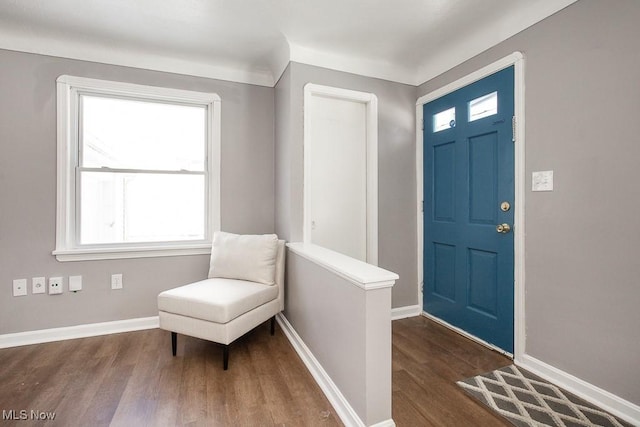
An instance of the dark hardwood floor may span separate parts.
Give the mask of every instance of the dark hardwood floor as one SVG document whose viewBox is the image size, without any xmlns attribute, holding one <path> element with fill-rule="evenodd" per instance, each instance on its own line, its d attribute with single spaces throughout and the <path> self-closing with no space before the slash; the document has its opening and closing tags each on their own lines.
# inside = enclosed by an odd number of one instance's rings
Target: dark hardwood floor
<svg viewBox="0 0 640 427">
<path fill-rule="evenodd" d="M 66 426 L 123 426 L 130 427 L 153 426 L 340 426 L 340 420 L 320 389 L 279 328 L 272 338 L 267 322 L 235 342 L 231 347 L 228 372 L 222 370 L 222 347 L 207 341 L 179 335 L 177 357 L 172 357 L 169 331 L 151 330 L 80 339 L 0 350 L 0 410 L 52 411 L 56 413 L 55 421 L 45 425 Z M 0 425 L 28 426 L 36 424 L 29 421 L 3 421 Z"/>
<path fill-rule="evenodd" d="M 393 399 L 392 404 L 394 420 L 399 427 L 408 426 L 513 426 L 509 422 L 490 411 L 467 395 L 456 385 L 456 381 L 464 379 L 512 364 L 510 359 L 468 339 L 424 317 L 414 317 L 393 322 Z"/>
<path fill-rule="evenodd" d="M 54 422 L 0 420 L 0 425 L 119 426 L 337 426 L 342 425 L 335 412 L 279 328 L 271 338 L 267 322 L 232 345 L 229 371 L 222 371 L 222 348 L 214 343 L 179 335 L 177 357 L 171 357 L 170 333 L 157 329 L 5 349 L 0 350 L 0 410 L 28 410 L 55 412 Z M 482 347 L 422 317 L 393 322 L 393 417 L 398 426 L 479 426 L 510 425 L 468 397 L 455 385 L 455 381 L 509 364 L 508 359 Z"/>
</svg>

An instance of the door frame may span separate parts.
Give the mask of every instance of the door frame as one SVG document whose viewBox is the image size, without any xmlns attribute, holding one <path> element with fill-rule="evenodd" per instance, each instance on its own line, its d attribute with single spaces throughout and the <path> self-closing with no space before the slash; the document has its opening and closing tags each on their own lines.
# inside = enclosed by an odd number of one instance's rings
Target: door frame
<svg viewBox="0 0 640 427">
<path fill-rule="evenodd" d="M 377 98 L 375 94 L 309 83 L 304 86 L 304 94 L 303 121 L 304 125 L 303 138 L 303 147 L 311 140 L 309 123 L 312 119 L 307 113 L 310 109 L 310 104 L 312 97 L 317 96 L 361 103 L 365 104 L 366 112 L 366 193 L 366 241 L 366 262 L 378 266 L 378 113 Z M 303 148 L 303 180 L 303 243 L 311 243 L 311 226 L 309 218 L 311 207 L 311 199 L 308 185 L 314 160 L 310 158 L 309 151 Z"/>
<path fill-rule="evenodd" d="M 514 66 L 514 114 L 516 118 L 515 129 L 514 166 L 514 188 L 515 192 L 514 225 L 513 230 L 514 238 L 514 360 L 517 364 L 525 354 L 525 258 L 524 254 L 525 224 L 524 218 L 525 212 L 525 108 L 524 55 L 517 51 L 419 98 L 416 103 L 416 179 L 417 201 L 417 230 L 418 292 L 421 314 L 431 318 L 424 310 L 422 289 L 424 281 L 423 226 L 424 222 L 423 201 L 423 105 L 457 90 L 508 67 Z M 443 321 L 438 321 L 446 326 L 480 343 L 504 353 L 504 351 Z"/>
</svg>

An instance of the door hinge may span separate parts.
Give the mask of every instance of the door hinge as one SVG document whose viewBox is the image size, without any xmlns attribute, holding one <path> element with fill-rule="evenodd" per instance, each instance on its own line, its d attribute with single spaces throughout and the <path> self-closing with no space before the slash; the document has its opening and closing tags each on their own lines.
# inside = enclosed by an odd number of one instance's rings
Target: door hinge
<svg viewBox="0 0 640 427">
<path fill-rule="evenodd" d="M 424 201 L 422 201 L 421 204 L 421 212 L 424 212 Z"/>
<path fill-rule="evenodd" d="M 423 293 L 424 293 L 424 282 L 421 283 L 420 292 Z"/>
<path fill-rule="evenodd" d="M 424 131 L 424 119 L 421 119 L 421 130 Z"/>
<path fill-rule="evenodd" d="M 512 116 L 512 142 L 515 142 L 516 140 L 516 133 L 517 125 L 516 116 Z"/>
</svg>

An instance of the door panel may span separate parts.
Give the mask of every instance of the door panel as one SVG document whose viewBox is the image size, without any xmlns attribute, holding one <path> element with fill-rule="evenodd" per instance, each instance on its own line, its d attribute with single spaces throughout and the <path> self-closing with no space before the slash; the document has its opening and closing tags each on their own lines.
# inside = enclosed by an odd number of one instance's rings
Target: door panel
<svg viewBox="0 0 640 427">
<path fill-rule="evenodd" d="M 468 286 L 468 307 L 483 315 L 497 318 L 498 293 L 497 286 L 497 253 L 473 249 L 469 249 L 468 254 L 469 271 Z"/>
<path fill-rule="evenodd" d="M 495 225 L 497 220 L 497 211 L 496 207 L 499 203 L 497 197 L 497 182 L 498 178 L 497 174 L 498 136 L 496 131 L 488 134 L 476 136 L 469 138 L 469 217 L 469 222 L 477 224 L 488 224 Z"/>
<path fill-rule="evenodd" d="M 435 273 L 434 290 L 434 294 L 441 298 L 454 302 L 456 298 L 455 277 L 455 254 L 456 256 L 455 246 L 436 243 L 433 243 L 434 249 L 434 267 Z"/>
<path fill-rule="evenodd" d="M 434 175 L 433 188 L 434 196 L 433 201 L 434 218 L 439 221 L 453 222 L 455 215 L 455 149 L 454 142 L 450 142 L 433 147 Z"/>
<path fill-rule="evenodd" d="M 513 352 L 513 233 L 498 233 L 495 228 L 499 224 L 513 225 L 514 184 L 514 149 L 512 139 L 512 119 L 514 108 L 514 81 L 513 66 L 424 105 L 424 278 L 424 310 L 473 335 L 507 351 Z M 505 201 L 512 205 L 510 210 L 502 211 L 499 206 Z M 470 105 L 474 105 L 474 111 L 470 113 Z"/>
</svg>

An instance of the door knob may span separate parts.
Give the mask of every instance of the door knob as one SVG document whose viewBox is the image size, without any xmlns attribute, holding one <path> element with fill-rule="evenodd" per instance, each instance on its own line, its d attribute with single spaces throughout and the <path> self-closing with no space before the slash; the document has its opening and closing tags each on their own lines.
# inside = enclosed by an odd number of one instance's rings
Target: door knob
<svg viewBox="0 0 640 427">
<path fill-rule="evenodd" d="M 504 223 L 496 226 L 496 231 L 499 233 L 506 234 L 510 232 L 511 231 L 511 227 L 509 224 L 505 223 Z"/>
</svg>

